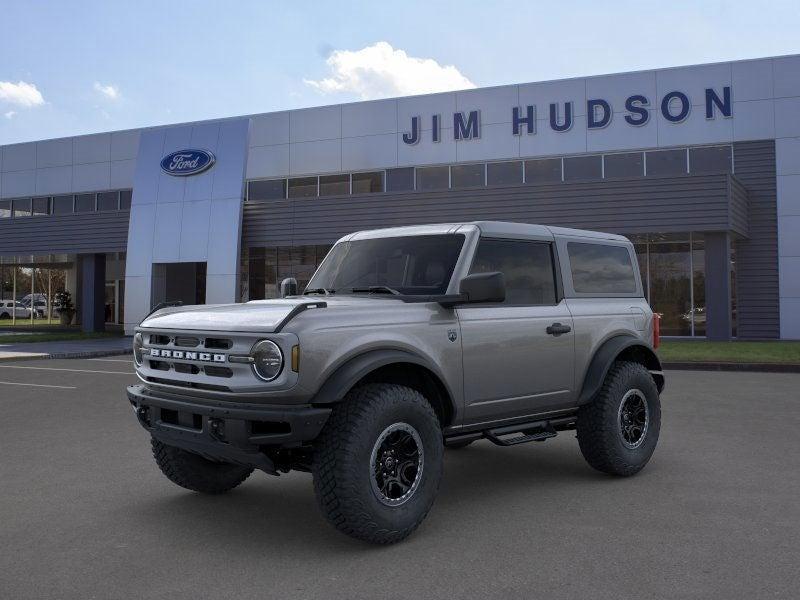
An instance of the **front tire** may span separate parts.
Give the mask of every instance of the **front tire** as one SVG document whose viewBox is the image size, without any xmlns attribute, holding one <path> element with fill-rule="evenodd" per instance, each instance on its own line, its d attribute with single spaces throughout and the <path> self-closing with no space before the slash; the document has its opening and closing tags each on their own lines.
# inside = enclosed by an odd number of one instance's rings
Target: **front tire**
<svg viewBox="0 0 800 600">
<path fill-rule="evenodd" d="M 442 475 L 443 447 L 440 423 L 429 402 L 418 392 L 405 386 L 389 384 L 369 384 L 352 390 L 334 409 L 315 446 L 312 471 L 316 496 L 323 514 L 332 525 L 347 535 L 373 543 L 386 544 L 397 542 L 411 534 L 425 518 L 434 501 Z"/>
<path fill-rule="evenodd" d="M 614 475 L 629 476 L 638 472 L 647 464 L 655 449 L 659 437 L 661 415 L 659 393 L 653 378 L 642 364 L 630 362 L 617 362 L 610 369 L 601 389 L 592 401 L 579 409 L 577 421 L 577 436 L 582 454 L 590 466 L 602 472 Z"/>
<path fill-rule="evenodd" d="M 229 463 L 211 461 L 191 452 L 172 446 L 151 438 L 152 449 L 155 460 L 163 474 L 171 481 L 180 487 L 205 494 L 219 494 L 227 492 L 241 484 L 253 472 L 252 468 Z"/>
</svg>

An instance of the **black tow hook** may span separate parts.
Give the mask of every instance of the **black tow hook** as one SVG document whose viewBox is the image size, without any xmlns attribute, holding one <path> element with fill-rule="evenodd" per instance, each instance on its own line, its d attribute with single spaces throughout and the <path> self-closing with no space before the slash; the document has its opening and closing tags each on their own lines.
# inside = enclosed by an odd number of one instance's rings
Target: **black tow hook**
<svg viewBox="0 0 800 600">
<path fill-rule="evenodd" d="M 225 441 L 225 428 L 223 419 L 213 418 L 208 419 L 209 432 L 211 436 L 218 441 L 223 442 Z"/>
</svg>

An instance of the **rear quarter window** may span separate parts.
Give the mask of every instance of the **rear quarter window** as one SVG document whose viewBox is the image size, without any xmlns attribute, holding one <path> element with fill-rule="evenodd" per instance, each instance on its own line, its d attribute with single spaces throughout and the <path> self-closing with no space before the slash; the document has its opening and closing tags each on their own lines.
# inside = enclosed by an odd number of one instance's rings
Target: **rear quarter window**
<svg viewBox="0 0 800 600">
<path fill-rule="evenodd" d="M 589 243 L 569 242 L 567 246 L 574 291 L 578 293 L 597 294 L 635 294 L 637 290 L 636 278 L 628 247 L 622 246 Z"/>
</svg>

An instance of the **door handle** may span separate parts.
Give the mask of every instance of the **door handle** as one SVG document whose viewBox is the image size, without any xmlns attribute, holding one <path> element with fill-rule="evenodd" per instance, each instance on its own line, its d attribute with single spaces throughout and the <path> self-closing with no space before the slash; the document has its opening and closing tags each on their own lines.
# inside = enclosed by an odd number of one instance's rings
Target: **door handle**
<svg viewBox="0 0 800 600">
<path fill-rule="evenodd" d="M 557 336 L 571 332 L 571 327 L 568 325 L 563 325 L 560 323 L 554 323 L 546 328 L 546 333 L 557 337 Z"/>
</svg>

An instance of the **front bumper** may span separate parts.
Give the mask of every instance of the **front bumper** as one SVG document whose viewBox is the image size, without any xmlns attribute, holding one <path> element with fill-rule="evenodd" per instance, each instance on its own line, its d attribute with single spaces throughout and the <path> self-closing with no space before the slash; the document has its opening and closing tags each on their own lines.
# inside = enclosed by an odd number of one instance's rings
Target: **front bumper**
<svg viewBox="0 0 800 600">
<path fill-rule="evenodd" d="M 164 443 L 197 453 L 206 458 L 251 466 L 276 475 L 275 466 L 264 451 L 270 448 L 286 448 L 297 447 L 316 438 L 324 426 L 331 412 L 331 408 L 319 408 L 308 405 L 294 406 L 239 404 L 217 401 L 208 401 L 152 389 L 145 385 L 140 384 L 127 387 L 127 394 L 141 425 L 155 438 Z"/>
</svg>

